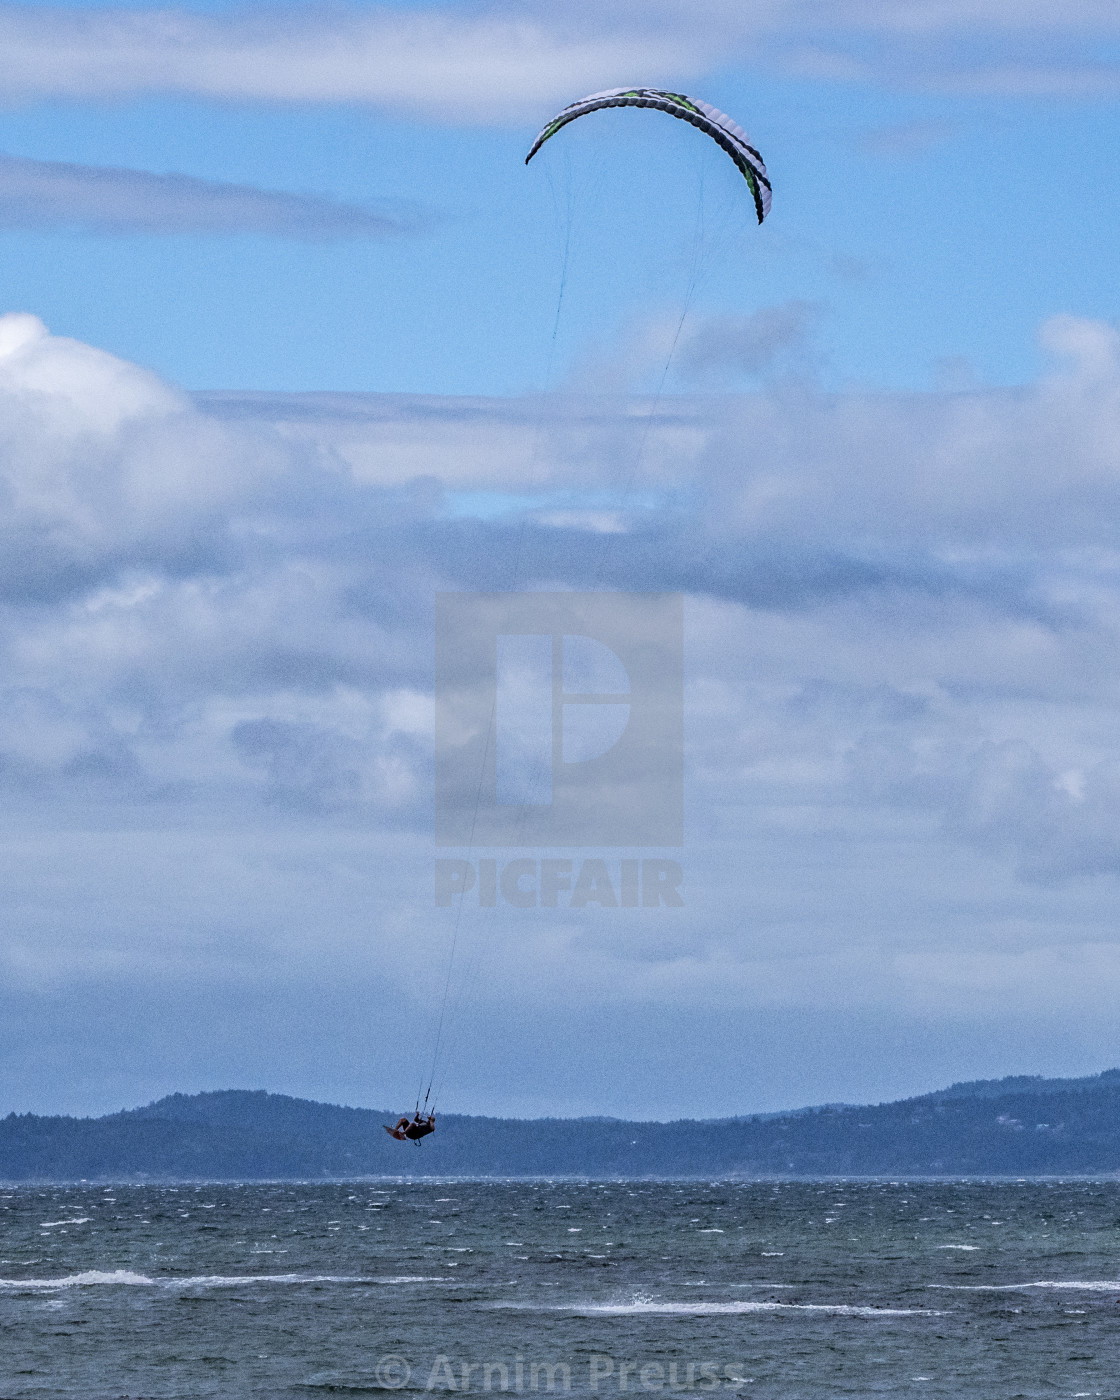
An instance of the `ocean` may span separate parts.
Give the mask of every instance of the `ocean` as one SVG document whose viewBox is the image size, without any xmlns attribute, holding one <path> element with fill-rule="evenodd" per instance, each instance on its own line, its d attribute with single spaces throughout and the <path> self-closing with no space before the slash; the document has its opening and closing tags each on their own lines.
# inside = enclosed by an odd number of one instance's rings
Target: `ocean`
<svg viewBox="0 0 1120 1400">
<path fill-rule="evenodd" d="M 25 1186 L 0 1189 L 0 1395 L 8 1400 L 93 1400 L 256 1397 L 260 1400 L 418 1393 L 635 1396 L 717 1392 L 777 1400 L 834 1400 L 838 1397 L 1120 1397 L 1120 1182 L 677 1182 L 471 1181 L 424 1180 L 336 1183 Z"/>
</svg>

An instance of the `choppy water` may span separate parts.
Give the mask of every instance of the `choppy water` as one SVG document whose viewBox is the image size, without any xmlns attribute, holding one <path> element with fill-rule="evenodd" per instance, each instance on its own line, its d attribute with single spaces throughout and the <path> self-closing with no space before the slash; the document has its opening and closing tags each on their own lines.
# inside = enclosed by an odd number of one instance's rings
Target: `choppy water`
<svg viewBox="0 0 1120 1400">
<path fill-rule="evenodd" d="M 267 1397 L 272 1400 L 385 1393 L 636 1395 L 711 1392 L 788 1400 L 834 1400 L 840 1396 L 1009 1397 L 1120 1397 L 1120 1183 L 403 1183 L 0 1188 L 0 1397 L 103 1400 L 113 1397 Z"/>
</svg>

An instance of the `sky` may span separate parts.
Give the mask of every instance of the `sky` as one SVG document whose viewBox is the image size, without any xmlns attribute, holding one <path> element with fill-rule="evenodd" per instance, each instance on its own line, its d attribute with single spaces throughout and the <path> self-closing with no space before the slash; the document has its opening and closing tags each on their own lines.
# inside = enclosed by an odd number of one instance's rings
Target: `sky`
<svg viewBox="0 0 1120 1400">
<path fill-rule="evenodd" d="M 393 1110 L 409 1104 L 435 1064 L 445 1110 L 516 1115 L 720 1116 L 824 1102 L 875 1101 L 989 1075 L 1092 1073 L 1120 1063 L 1120 551 L 1120 221 L 1120 15 L 1102 0 L 578 1 L 564 5 L 0 6 L 0 826 L 0 1111 L 104 1113 L 173 1092 L 244 1086 Z M 684 847 L 683 908 L 436 907 L 433 889 L 433 607 L 437 591 L 676 592 L 684 596 Z M 733 164 L 695 130 L 655 112 L 602 112 L 563 130 L 526 168 L 523 158 L 543 121 L 584 92 L 635 82 L 694 93 L 733 115 L 764 155 L 774 184 L 773 212 L 761 227 Z"/>
</svg>

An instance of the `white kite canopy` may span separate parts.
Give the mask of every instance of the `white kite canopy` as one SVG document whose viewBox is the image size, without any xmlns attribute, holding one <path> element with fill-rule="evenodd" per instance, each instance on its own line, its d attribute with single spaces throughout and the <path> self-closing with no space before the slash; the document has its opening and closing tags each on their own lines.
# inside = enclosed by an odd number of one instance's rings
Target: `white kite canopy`
<svg viewBox="0 0 1120 1400">
<path fill-rule="evenodd" d="M 771 206 L 771 187 L 763 161 L 758 151 L 750 144 L 746 134 L 730 117 L 707 103 L 681 94 L 649 88 L 619 88 L 593 94 L 569 105 L 547 124 L 538 135 L 526 159 L 526 165 L 546 141 L 568 123 L 590 112 L 613 107 L 638 107 L 659 110 L 693 125 L 716 141 L 731 157 L 746 180 L 753 196 L 759 224 L 766 216 Z"/>
</svg>

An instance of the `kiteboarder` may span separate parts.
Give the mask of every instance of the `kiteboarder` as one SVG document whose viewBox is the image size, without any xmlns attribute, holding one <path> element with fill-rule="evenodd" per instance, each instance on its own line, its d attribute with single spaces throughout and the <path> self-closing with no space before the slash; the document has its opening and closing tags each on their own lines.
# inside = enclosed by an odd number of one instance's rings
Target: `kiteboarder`
<svg viewBox="0 0 1120 1400">
<path fill-rule="evenodd" d="M 416 1142 L 435 1131 L 435 1112 L 431 1112 L 425 1118 L 417 1109 L 411 1119 L 406 1115 L 401 1117 L 394 1126 L 384 1125 L 384 1130 L 396 1140 Z"/>
</svg>

